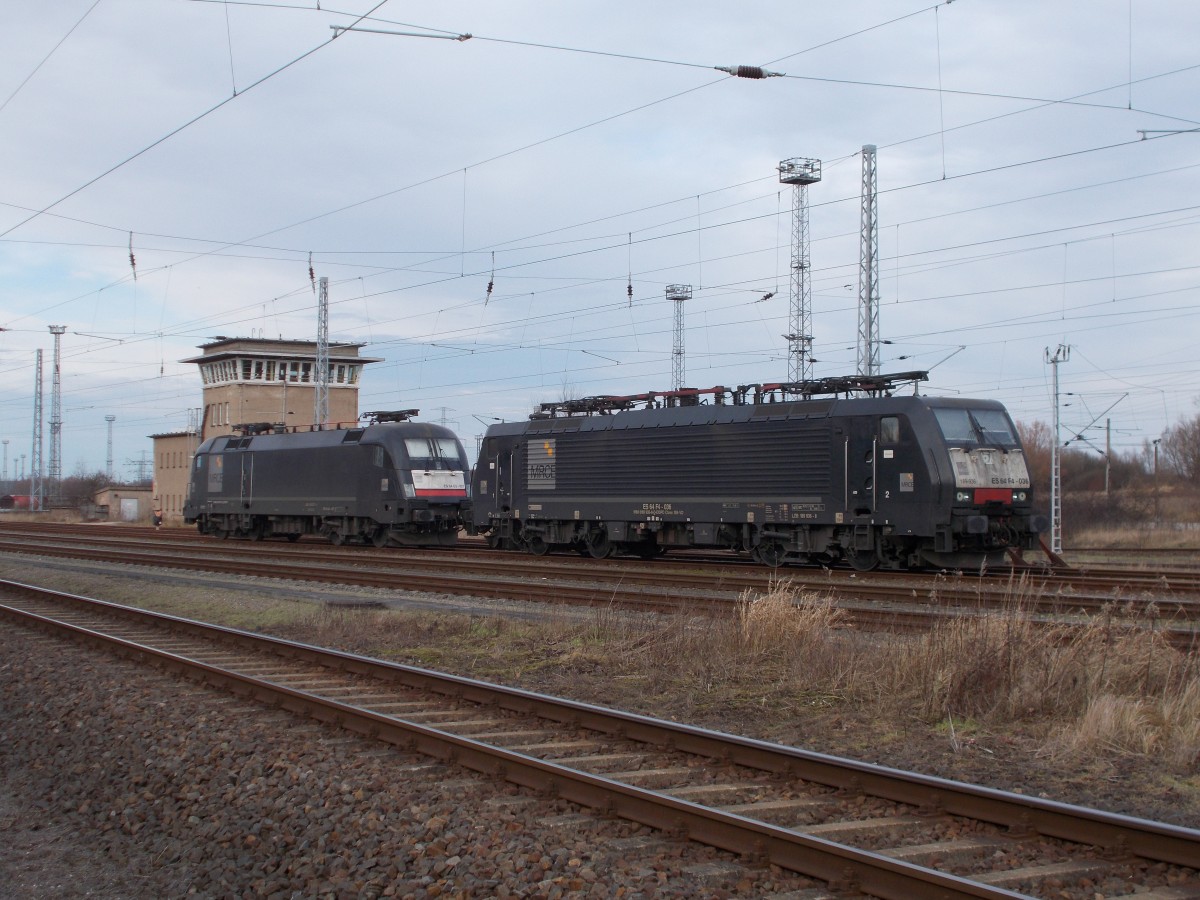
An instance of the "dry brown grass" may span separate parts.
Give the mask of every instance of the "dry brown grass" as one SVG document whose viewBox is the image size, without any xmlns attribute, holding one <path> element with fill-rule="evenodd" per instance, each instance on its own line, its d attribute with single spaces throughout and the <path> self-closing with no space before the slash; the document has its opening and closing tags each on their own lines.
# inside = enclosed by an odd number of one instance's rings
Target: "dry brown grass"
<svg viewBox="0 0 1200 900">
<path fill-rule="evenodd" d="M 591 698 L 605 703 L 604 685 L 634 679 L 645 695 L 685 716 L 742 718 L 767 705 L 776 710 L 845 705 L 880 721 L 919 721 L 933 727 L 950 722 L 997 731 L 1034 723 L 1047 736 L 1044 752 L 1057 756 L 1149 755 L 1180 771 L 1200 772 L 1200 664 L 1166 644 L 1152 614 L 1138 619 L 1116 605 L 1086 624 L 1041 625 L 1030 618 L 1034 600 L 1025 584 L 1015 581 L 1006 610 L 966 614 L 919 635 L 862 634 L 847 626 L 847 615 L 827 596 L 797 590 L 784 581 L 764 595 L 744 594 L 728 619 L 694 615 L 637 616 L 604 606 L 584 618 L 561 616 L 542 621 L 328 608 L 314 613 L 301 627 L 308 641 L 509 683 L 529 678 L 553 691 L 584 676 L 600 676 Z"/>
<path fill-rule="evenodd" d="M 1200 530 L 1189 528 L 1152 528 L 1148 526 L 1123 526 L 1119 527 L 1097 527 L 1073 529 L 1067 546 L 1093 548 L 1136 549 L 1152 551 L 1158 549 L 1170 550 L 1193 549 L 1200 555 Z"/>
<path fill-rule="evenodd" d="M 1200 685 L 1193 681 L 1181 690 L 1159 697 L 1135 697 L 1104 693 L 1091 700 L 1083 714 L 1074 721 L 1061 726 L 1047 746 L 1048 753 L 1081 757 L 1101 755 L 1136 755 L 1161 757 L 1172 769 L 1194 773 L 1200 763 Z"/>
</svg>

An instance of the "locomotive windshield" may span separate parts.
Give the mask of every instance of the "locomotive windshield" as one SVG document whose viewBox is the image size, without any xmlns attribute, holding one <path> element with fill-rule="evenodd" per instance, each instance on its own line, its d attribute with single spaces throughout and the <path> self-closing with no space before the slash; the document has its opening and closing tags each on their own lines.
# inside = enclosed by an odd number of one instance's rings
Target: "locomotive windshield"
<svg viewBox="0 0 1200 900">
<path fill-rule="evenodd" d="M 962 445 L 980 445 L 1006 447 L 1017 447 L 1019 443 L 1010 421 L 1002 410 L 991 409 L 935 408 L 933 410 L 946 441 L 951 444 Z"/>
<path fill-rule="evenodd" d="M 406 438 L 404 442 L 406 452 L 413 468 L 424 469 L 463 470 L 464 466 L 456 440 L 449 438 L 428 437 L 430 438 Z"/>
</svg>

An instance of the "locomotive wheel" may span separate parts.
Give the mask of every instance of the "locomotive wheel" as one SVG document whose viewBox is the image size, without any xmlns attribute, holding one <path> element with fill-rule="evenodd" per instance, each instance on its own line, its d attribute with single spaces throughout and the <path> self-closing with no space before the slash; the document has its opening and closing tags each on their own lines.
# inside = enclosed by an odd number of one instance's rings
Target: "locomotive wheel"
<svg viewBox="0 0 1200 900">
<path fill-rule="evenodd" d="M 345 536 L 339 531 L 331 531 L 329 534 L 329 542 L 335 546 L 342 546 L 345 542 Z"/>
<path fill-rule="evenodd" d="M 497 531 L 492 531 L 487 535 L 485 539 L 488 547 L 494 550 L 501 549 L 503 539 L 502 539 Z"/>
<path fill-rule="evenodd" d="M 771 568 L 779 567 L 783 562 L 786 556 L 786 551 L 782 544 L 777 541 L 765 541 L 756 546 L 751 552 L 752 557 L 757 561 Z"/>
<path fill-rule="evenodd" d="M 863 572 L 868 572 L 878 568 L 879 564 L 878 556 L 874 550 L 858 551 L 847 549 L 845 553 L 845 557 L 847 561 L 856 571 Z"/>
<path fill-rule="evenodd" d="M 550 546 L 540 534 L 535 534 L 528 539 L 527 544 L 528 551 L 535 556 L 544 556 L 549 552 Z"/>
<path fill-rule="evenodd" d="M 603 559 L 613 554 L 614 546 L 609 539 L 606 531 L 601 528 L 588 534 L 586 538 L 587 552 L 592 558 L 599 559 Z"/>
<path fill-rule="evenodd" d="M 301 535 L 298 533 L 289 533 L 285 536 L 289 542 L 294 543 L 298 541 Z"/>
<path fill-rule="evenodd" d="M 387 528 L 381 527 L 375 531 L 371 538 L 372 544 L 377 548 L 385 548 L 390 542 L 390 535 Z"/>
</svg>

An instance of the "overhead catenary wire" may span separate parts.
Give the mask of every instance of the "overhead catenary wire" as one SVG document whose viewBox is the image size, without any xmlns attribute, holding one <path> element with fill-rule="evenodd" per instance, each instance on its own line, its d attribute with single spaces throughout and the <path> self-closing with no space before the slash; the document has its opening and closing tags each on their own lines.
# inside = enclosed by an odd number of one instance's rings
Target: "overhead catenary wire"
<svg viewBox="0 0 1200 900">
<path fill-rule="evenodd" d="M 326 41 L 313 47 L 251 83 L 240 95 L 235 93 L 219 102 L 173 129 L 166 134 L 115 164 L 46 206 L 0 233 L 0 238 L 4 237 L 85 190 L 173 137 L 206 118 L 237 98 L 269 81 L 283 72 L 291 68 L 325 47 L 330 41 Z M 380 0 L 369 12 L 377 10 L 385 4 L 388 0 Z M 368 11 L 362 18 L 370 14 Z"/>
<path fill-rule="evenodd" d="M 9 104 L 25 87 L 48 61 L 73 34 L 99 4 L 100 0 L 95 0 L 67 32 L 36 65 L 30 72 L 5 99 L 0 105 L 1 113 Z"/>
<path fill-rule="evenodd" d="M 627 253 L 629 252 L 632 245 L 633 232 L 627 230 L 625 234 L 626 239 Z M 632 285 L 632 266 L 627 264 L 627 287 Z M 139 250 L 144 249 L 144 238 L 139 230 Z M 701 254 L 700 255 L 701 260 L 707 265 L 708 259 Z M 710 212 L 706 212 L 706 217 L 712 216 Z M 465 251 L 465 239 L 463 242 L 463 248 Z M 475 302 L 479 302 L 477 293 Z M 777 266 L 775 271 L 779 270 Z M 640 252 L 638 256 L 642 256 Z M 705 243 L 708 243 L 707 238 Z M 620 230 L 625 231 L 625 229 Z"/>
</svg>

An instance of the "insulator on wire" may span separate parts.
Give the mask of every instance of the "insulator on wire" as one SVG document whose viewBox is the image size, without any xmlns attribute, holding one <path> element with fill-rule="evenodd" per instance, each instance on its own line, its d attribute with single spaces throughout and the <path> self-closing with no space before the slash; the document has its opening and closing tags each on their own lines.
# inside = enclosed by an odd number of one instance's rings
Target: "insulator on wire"
<svg viewBox="0 0 1200 900">
<path fill-rule="evenodd" d="M 308 258 L 308 272 L 313 292 L 316 293 L 316 285 L 315 272 L 312 261 L 312 254 L 310 251 Z"/>
<path fill-rule="evenodd" d="M 134 281 L 137 282 L 136 260 L 133 252 L 132 241 L 132 232 L 130 232 L 129 241 L 129 258 Z"/>
<path fill-rule="evenodd" d="M 743 66 L 719 67 L 714 67 L 716 70 L 725 72 L 736 77 L 751 79 L 763 79 L 771 77 L 781 77 L 783 73 L 769 71 L 757 66 Z"/>
</svg>

